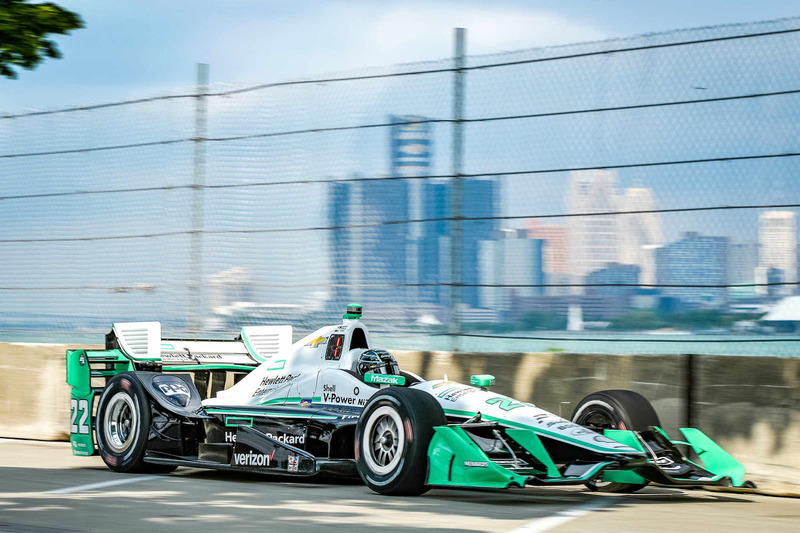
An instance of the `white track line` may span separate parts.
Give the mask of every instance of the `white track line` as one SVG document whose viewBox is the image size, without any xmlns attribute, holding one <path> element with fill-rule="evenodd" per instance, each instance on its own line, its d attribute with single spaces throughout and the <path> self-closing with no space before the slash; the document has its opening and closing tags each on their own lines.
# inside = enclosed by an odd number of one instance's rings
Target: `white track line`
<svg viewBox="0 0 800 533">
<path fill-rule="evenodd" d="M 64 488 L 47 491 L 44 493 L 51 494 L 67 494 L 92 490 L 119 485 L 127 484 L 151 480 L 159 478 L 161 476 L 146 476 L 140 477 L 126 477 L 122 479 L 118 479 L 90 484 Z"/>
<path fill-rule="evenodd" d="M 541 533 L 550 530 L 594 511 L 600 508 L 606 507 L 609 503 L 606 497 L 599 501 L 591 502 L 563 510 L 549 516 L 536 519 L 508 533 Z"/>
</svg>

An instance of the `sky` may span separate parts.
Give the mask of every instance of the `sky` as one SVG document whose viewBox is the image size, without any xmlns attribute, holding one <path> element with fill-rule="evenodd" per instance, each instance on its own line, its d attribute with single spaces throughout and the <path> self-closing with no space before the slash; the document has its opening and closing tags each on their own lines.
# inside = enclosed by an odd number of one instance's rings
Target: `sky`
<svg viewBox="0 0 800 533">
<path fill-rule="evenodd" d="M 625 37 L 677 29 L 758 21 L 800 15 L 798 2 L 674 1 L 427 1 L 304 1 L 228 0 L 114 1 L 63 0 L 58 3 L 82 15 L 87 27 L 57 39 L 65 58 L 45 61 L 36 71 L 20 71 L 18 80 L 0 79 L 0 115 L 193 91 L 197 62 L 209 63 L 212 84 L 255 85 L 386 65 L 448 58 L 452 55 L 453 27 L 467 27 L 467 54 L 482 54 Z M 534 169 L 797 151 L 795 129 L 800 120 L 800 108 L 790 96 L 707 106 L 688 106 L 639 111 L 469 125 L 466 149 L 466 172 L 510 172 Z M 613 54 L 580 62 L 556 62 L 518 69 L 479 69 L 468 74 L 468 116 L 495 116 L 796 89 L 793 54 L 792 37 L 723 44 L 707 53 L 679 47 L 641 54 Z M 447 117 L 450 112 L 450 73 L 353 83 L 312 84 L 210 99 L 209 137 L 385 122 L 387 114 Z M 125 286 L 142 283 L 179 289 L 188 265 L 187 237 L 148 240 L 3 244 L 0 250 L 0 286 Z M 387 174 L 386 131 L 374 129 L 209 144 L 207 184 Z M 190 192 L 186 189 L 166 192 L 22 199 L 0 203 L 0 240 L 152 233 L 189 228 Z M 192 183 L 192 144 L 187 142 L 150 148 L 0 159 L 0 196 Z M 187 99 L 0 121 L 0 155 L 192 138 L 195 102 Z M 797 175 L 795 159 L 763 162 L 621 170 L 620 185 L 653 187 L 658 208 L 757 202 L 785 203 L 786 183 Z M 327 231 L 206 237 L 205 274 L 248 264 L 263 283 L 326 281 Z M 327 226 L 324 187 L 299 186 L 207 190 L 206 230 Z M 146 298 L 182 302 L 159 291 L 135 296 L 97 291 L 25 291 L 1 295 L 0 311 L 59 312 L 76 306 L 119 318 L 120 309 L 178 316 L 182 308 L 156 309 Z M 502 215 L 562 214 L 566 172 L 504 178 Z M 688 229 L 751 240 L 756 239 L 757 213 L 752 211 L 727 214 L 678 214 L 663 223 L 668 241 Z M 450 125 L 434 125 L 434 174 L 450 173 Z M 280 302 L 296 301 L 293 295 L 273 298 Z M 97 261 L 123 254 L 125 261 Z"/>
<path fill-rule="evenodd" d="M 312 76 L 322 73 L 398 63 L 440 59 L 451 56 L 453 27 L 468 28 L 468 54 L 481 54 L 618 37 L 683 28 L 771 19 L 800 15 L 800 4 L 791 0 L 657 0 L 575 0 L 553 1 L 496 0 L 492 1 L 448 0 L 409 1 L 387 0 L 310 0 L 286 1 L 264 0 L 147 0 L 57 0 L 58 4 L 81 15 L 87 27 L 56 39 L 65 58 L 47 61 L 34 71 L 21 71 L 18 80 L 0 79 L 0 112 L 16 112 L 26 109 L 41 109 L 162 94 L 194 85 L 196 62 L 210 63 L 211 82 L 240 83 L 264 83 Z"/>
</svg>

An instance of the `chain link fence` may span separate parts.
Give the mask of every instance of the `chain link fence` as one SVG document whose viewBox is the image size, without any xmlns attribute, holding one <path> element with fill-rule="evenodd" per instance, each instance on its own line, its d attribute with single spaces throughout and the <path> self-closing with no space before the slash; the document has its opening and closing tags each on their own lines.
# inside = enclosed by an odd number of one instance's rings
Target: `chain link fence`
<svg viewBox="0 0 800 533">
<path fill-rule="evenodd" d="M 348 301 L 364 304 L 366 320 L 389 347 L 502 351 L 567 351 L 736 353 L 796 356 L 800 346 L 792 335 L 800 316 L 796 293 L 800 71 L 794 56 L 800 42 L 800 18 L 703 28 L 613 40 L 391 66 L 259 86 L 207 85 L 201 69 L 197 86 L 149 98 L 64 109 L 5 112 L 0 122 L 0 339 L 55 340 L 95 339 L 115 321 L 160 320 L 169 335 L 230 333 L 243 324 L 293 323 L 300 332 L 338 320 Z"/>
</svg>

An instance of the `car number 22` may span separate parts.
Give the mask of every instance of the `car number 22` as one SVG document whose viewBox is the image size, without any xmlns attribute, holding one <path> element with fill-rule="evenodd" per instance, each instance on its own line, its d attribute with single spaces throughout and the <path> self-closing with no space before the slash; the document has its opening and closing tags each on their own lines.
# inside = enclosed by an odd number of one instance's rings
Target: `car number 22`
<svg viewBox="0 0 800 533">
<path fill-rule="evenodd" d="M 73 434 L 90 434 L 90 429 L 87 423 L 90 414 L 89 407 L 88 399 L 71 399 L 71 421 L 70 432 Z"/>
</svg>

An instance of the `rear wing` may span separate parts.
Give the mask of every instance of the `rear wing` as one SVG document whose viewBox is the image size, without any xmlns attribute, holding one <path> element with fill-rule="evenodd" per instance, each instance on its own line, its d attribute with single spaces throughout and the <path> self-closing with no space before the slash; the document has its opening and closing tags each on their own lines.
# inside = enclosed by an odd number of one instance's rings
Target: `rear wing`
<svg viewBox="0 0 800 533">
<path fill-rule="evenodd" d="M 239 367 L 254 367 L 276 355 L 283 354 L 290 348 L 292 339 L 292 325 L 274 326 L 253 326 L 243 327 L 239 336 L 233 340 L 161 339 L 161 324 L 157 322 L 133 322 L 112 324 L 112 330 L 106 337 L 106 350 L 116 349 L 132 361 L 149 367 L 148 363 L 160 363 L 163 370 L 175 370 L 174 366 L 187 366 L 194 369 L 199 365 L 220 369 L 247 370 Z"/>
<path fill-rule="evenodd" d="M 105 350 L 67 350 L 67 382 L 71 388 L 71 420 L 70 437 L 74 455 L 90 455 L 94 454 L 93 432 L 94 422 L 92 414 L 95 395 L 103 390 L 108 379 L 122 372 L 141 370 L 169 372 L 191 372 L 201 398 L 209 397 L 226 388 L 262 363 L 280 355 L 285 357 L 292 345 L 292 325 L 243 327 L 239 336 L 230 340 L 162 339 L 160 322 L 128 322 L 113 324 L 111 332 L 106 335 Z"/>
</svg>

